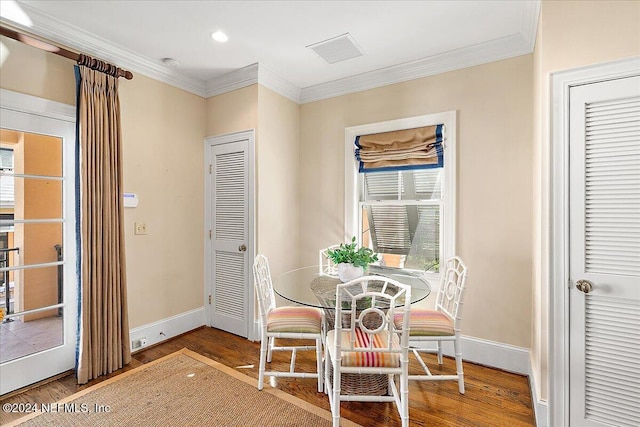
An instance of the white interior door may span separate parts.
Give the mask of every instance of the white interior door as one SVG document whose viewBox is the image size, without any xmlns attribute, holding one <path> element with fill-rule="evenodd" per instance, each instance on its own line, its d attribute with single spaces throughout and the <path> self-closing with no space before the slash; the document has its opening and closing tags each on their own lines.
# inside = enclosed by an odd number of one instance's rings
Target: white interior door
<svg viewBox="0 0 640 427">
<path fill-rule="evenodd" d="M 210 232 L 210 243 L 209 260 L 211 267 L 209 288 L 211 297 L 210 301 L 211 326 L 245 337 L 249 337 L 253 316 L 253 284 L 250 272 L 253 240 L 252 213 L 252 168 L 253 162 L 250 148 L 253 139 L 252 132 L 207 139 L 210 164 L 209 168 Z"/>
<path fill-rule="evenodd" d="M 569 145 L 570 159 L 570 278 L 572 285 L 569 298 L 570 314 L 570 380 L 569 393 L 571 426 L 638 426 L 640 418 L 640 76 L 572 87 L 570 91 Z"/>
<path fill-rule="evenodd" d="M 0 111 L 0 147 L 5 154 L 0 173 L 0 241 L 0 264 L 2 308 L 8 312 L 0 326 L 0 395 L 74 368 L 76 339 L 77 301 L 75 210 L 75 108 L 68 106 L 2 90 L 2 107 Z"/>
</svg>

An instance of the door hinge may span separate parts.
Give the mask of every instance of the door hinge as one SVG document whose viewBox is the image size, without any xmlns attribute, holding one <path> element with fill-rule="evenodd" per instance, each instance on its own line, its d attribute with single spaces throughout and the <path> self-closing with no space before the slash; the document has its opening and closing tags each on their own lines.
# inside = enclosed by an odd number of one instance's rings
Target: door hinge
<svg viewBox="0 0 640 427">
<path fill-rule="evenodd" d="M 213 238 L 212 237 L 212 230 L 209 230 L 209 239 Z"/>
<path fill-rule="evenodd" d="M 208 297 L 208 302 L 210 305 L 212 301 L 212 297 L 210 294 Z"/>
<path fill-rule="evenodd" d="M 210 164 L 209 167 L 209 174 L 212 174 L 212 164 Z"/>
</svg>

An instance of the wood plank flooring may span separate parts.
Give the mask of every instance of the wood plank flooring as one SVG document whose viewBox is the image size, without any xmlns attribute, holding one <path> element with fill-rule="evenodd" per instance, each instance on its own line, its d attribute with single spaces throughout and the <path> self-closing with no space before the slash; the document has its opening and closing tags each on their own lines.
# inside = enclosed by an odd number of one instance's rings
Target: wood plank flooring
<svg viewBox="0 0 640 427">
<path fill-rule="evenodd" d="M 527 377 L 464 362 L 466 395 L 459 395 L 457 383 L 453 381 L 424 382 L 410 381 L 410 417 L 412 426 L 530 426 L 535 425 L 529 386 Z M 259 344 L 231 334 L 211 328 L 203 327 L 134 354 L 133 360 L 127 367 L 83 386 L 76 385 L 72 374 L 0 397 L 0 403 L 53 403 L 82 389 L 186 347 L 191 350 L 231 367 L 253 378 L 257 378 L 259 358 Z M 391 403 L 342 402 L 341 416 L 364 426 L 399 426 L 400 422 L 395 406 Z M 319 393 L 314 379 L 269 378 L 264 387 L 274 386 L 317 406 L 329 410 L 328 399 L 324 393 Z M 314 352 L 299 352 L 297 358 L 297 369 L 311 370 L 315 368 Z M 435 372 L 455 373 L 455 361 L 446 357 L 442 369 L 437 368 L 435 356 L 428 355 L 426 361 Z M 288 370 L 289 352 L 274 353 L 273 363 L 275 369 Z M 0 425 L 18 418 L 22 414 L 8 414 L 0 409 Z M 411 356 L 411 372 L 419 373 L 419 366 Z M 252 364 L 254 368 L 237 368 Z"/>
</svg>

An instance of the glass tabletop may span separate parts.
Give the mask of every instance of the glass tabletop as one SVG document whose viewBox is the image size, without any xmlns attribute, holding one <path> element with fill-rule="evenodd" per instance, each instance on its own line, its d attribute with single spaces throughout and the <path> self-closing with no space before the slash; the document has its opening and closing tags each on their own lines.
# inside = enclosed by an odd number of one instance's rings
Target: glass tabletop
<svg viewBox="0 0 640 427">
<path fill-rule="evenodd" d="M 321 269 L 317 265 L 291 270 L 273 279 L 273 286 L 276 294 L 289 301 L 303 305 L 327 309 L 334 308 L 335 302 L 336 286 L 342 282 L 336 277 L 319 274 Z M 391 268 L 373 268 L 366 274 L 371 275 L 378 275 L 391 278 L 405 284 L 411 285 L 411 304 L 415 303 L 424 299 L 430 294 L 431 287 L 428 281 L 416 274 Z"/>
</svg>

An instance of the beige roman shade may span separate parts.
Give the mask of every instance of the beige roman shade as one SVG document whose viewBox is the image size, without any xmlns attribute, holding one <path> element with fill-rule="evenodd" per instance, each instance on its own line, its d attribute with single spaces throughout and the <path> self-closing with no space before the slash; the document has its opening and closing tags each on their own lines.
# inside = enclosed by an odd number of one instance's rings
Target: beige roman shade
<svg viewBox="0 0 640 427">
<path fill-rule="evenodd" d="M 385 171 L 392 171 L 435 168 L 443 167 L 443 140 L 442 131 L 443 125 L 439 124 L 431 126 L 357 136 L 354 143 L 356 147 L 355 156 L 359 164 L 359 173 Z"/>
</svg>

